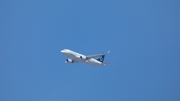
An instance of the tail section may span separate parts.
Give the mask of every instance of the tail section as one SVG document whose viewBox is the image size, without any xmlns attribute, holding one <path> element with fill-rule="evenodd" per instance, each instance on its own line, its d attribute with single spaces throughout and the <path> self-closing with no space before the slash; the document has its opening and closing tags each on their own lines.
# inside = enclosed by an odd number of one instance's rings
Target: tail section
<svg viewBox="0 0 180 101">
<path fill-rule="evenodd" d="M 103 53 L 105 54 L 103 55 L 97 59 L 99 61 L 103 63 L 103 62 L 104 62 L 105 55 L 110 53 L 110 49 L 107 53 Z M 106 63 L 104 63 L 104 64 L 108 64 Z"/>
<path fill-rule="evenodd" d="M 103 62 L 103 65 L 111 64 L 109 62 Z"/>
<path fill-rule="evenodd" d="M 104 62 L 105 55 L 110 53 L 110 49 L 108 52 L 103 54 L 103 55 L 96 59 L 99 61 L 105 66 L 107 64 L 109 64 L 109 62 Z"/>
<path fill-rule="evenodd" d="M 102 56 L 97 59 L 97 60 L 103 63 L 105 56 L 105 55 Z"/>
</svg>

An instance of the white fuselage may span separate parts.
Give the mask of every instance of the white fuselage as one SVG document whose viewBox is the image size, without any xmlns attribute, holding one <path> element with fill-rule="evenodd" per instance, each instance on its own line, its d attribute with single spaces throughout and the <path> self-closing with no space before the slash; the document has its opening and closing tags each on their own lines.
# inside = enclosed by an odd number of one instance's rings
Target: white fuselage
<svg viewBox="0 0 180 101">
<path fill-rule="evenodd" d="M 106 65 L 101 62 L 93 58 L 87 59 L 86 60 L 86 56 L 82 54 L 78 53 L 68 49 L 64 49 L 60 51 L 62 52 L 61 53 L 71 59 L 76 62 L 80 62 L 92 65 L 99 66 L 103 66 Z"/>
</svg>

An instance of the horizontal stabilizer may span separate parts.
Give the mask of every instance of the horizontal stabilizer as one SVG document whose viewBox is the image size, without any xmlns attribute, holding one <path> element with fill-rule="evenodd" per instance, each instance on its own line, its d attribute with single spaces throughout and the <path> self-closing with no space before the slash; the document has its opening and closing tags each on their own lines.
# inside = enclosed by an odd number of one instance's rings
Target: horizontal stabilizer
<svg viewBox="0 0 180 101">
<path fill-rule="evenodd" d="M 103 64 L 110 64 L 110 62 L 103 62 Z"/>
</svg>

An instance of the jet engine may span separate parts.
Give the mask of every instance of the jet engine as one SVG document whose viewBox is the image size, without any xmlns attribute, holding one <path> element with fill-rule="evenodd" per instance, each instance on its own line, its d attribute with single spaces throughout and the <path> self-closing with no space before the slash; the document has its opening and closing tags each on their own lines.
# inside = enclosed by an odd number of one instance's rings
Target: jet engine
<svg viewBox="0 0 180 101">
<path fill-rule="evenodd" d="M 66 59 L 65 63 L 73 63 L 75 62 L 71 59 Z"/>
</svg>

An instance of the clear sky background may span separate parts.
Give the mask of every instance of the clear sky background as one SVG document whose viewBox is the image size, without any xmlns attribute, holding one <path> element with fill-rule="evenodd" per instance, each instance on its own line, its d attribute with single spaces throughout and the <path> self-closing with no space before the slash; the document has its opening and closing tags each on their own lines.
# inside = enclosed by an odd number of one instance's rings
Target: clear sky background
<svg viewBox="0 0 180 101">
<path fill-rule="evenodd" d="M 1 14 L 0 19 L 0 101 L 180 101 L 180 5 L 180 0 L 147 0 L 0 0 L 0 10 Z M 79 63 L 73 64 L 65 64 L 66 57 L 59 52 L 65 48 L 71 49 L 86 55 L 91 55 L 104 52 L 111 50 L 111 53 L 106 56 L 105 61 L 112 63 L 101 68 Z"/>
</svg>

